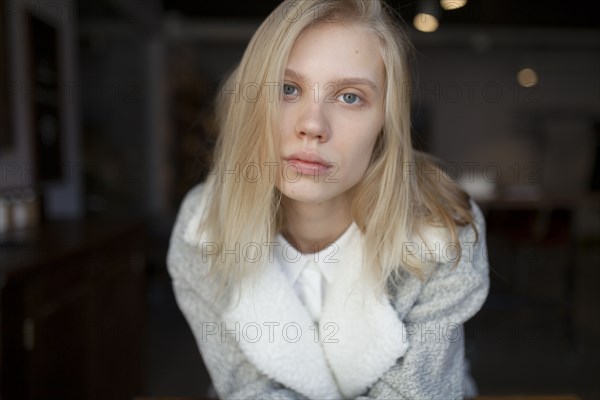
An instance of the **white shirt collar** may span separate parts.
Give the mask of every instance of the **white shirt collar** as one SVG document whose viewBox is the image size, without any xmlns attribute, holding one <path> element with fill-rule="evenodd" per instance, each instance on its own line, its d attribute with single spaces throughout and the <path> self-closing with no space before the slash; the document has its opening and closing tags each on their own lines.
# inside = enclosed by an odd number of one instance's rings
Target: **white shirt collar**
<svg viewBox="0 0 600 400">
<path fill-rule="evenodd" d="M 353 221 L 339 238 L 328 246 L 320 251 L 312 253 L 302 253 L 291 244 L 279 233 L 276 237 L 277 247 L 275 250 L 275 259 L 280 265 L 282 269 L 292 284 L 296 282 L 303 270 L 308 267 L 317 267 L 329 285 L 331 284 L 336 276 L 339 264 L 340 256 L 349 250 L 349 239 L 358 228 Z"/>
</svg>

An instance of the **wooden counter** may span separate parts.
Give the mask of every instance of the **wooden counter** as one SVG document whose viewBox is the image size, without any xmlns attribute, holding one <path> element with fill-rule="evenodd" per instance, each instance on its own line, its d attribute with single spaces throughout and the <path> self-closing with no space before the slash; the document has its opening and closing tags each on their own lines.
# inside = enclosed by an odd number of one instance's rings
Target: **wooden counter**
<svg viewBox="0 0 600 400">
<path fill-rule="evenodd" d="M 144 240 L 145 236 L 143 224 L 130 222 L 84 221 L 46 223 L 42 228 L 25 232 L 0 246 L 0 319 L 1 323 L 0 370 L 0 397 L 5 400 L 18 399 L 130 399 L 141 392 L 142 380 L 144 325 Z"/>
</svg>

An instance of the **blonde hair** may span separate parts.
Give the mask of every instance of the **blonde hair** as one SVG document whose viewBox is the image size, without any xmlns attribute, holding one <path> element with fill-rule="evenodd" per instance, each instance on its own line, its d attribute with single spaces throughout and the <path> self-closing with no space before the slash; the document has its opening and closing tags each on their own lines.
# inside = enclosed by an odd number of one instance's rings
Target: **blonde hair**
<svg viewBox="0 0 600 400">
<path fill-rule="evenodd" d="M 279 91 L 288 57 L 294 42 L 305 29 L 320 23 L 356 23 L 368 27 L 380 39 L 382 55 L 386 70 L 385 116 L 382 132 L 377 140 L 370 164 L 362 180 L 352 190 L 352 217 L 365 237 L 365 271 L 380 288 L 387 288 L 387 283 L 396 281 L 404 270 L 423 278 L 427 271 L 427 264 L 415 254 L 406 254 L 404 244 L 413 242 L 425 226 L 436 225 L 446 229 L 452 242 L 457 242 L 457 227 L 472 223 L 468 196 L 447 177 L 431 157 L 412 148 L 410 129 L 410 101 L 406 94 L 411 79 L 406 57 L 411 45 L 384 2 L 377 0 L 287 0 L 275 9 L 254 34 L 239 65 L 221 87 L 217 119 L 219 131 L 215 157 L 215 168 L 207 183 L 208 201 L 201 229 L 211 241 L 223 246 L 210 259 L 211 272 L 217 277 L 222 289 L 237 286 L 245 277 L 252 276 L 264 263 L 264 259 L 241 257 L 233 263 L 222 257 L 224 250 L 238 249 L 241 244 L 253 243 L 261 245 L 272 242 L 275 235 L 282 227 L 281 193 L 275 186 L 279 172 L 273 176 L 269 167 L 279 162 L 278 130 Z"/>
</svg>

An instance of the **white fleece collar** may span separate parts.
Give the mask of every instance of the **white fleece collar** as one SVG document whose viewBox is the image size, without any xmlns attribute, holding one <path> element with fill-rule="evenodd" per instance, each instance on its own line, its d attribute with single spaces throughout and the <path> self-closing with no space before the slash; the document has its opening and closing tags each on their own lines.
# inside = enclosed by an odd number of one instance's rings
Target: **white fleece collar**
<svg viewBox="0 0 600 400">
<path fill-rule="evenodd" d="M 240 347 L 250 361 L 269 377 L 312 399 L 330 399 L 353 398 L 364 392 L 404 354 L 408 346 L 404 325 L 389 302 L 383 295 L 377 298 L 369 286 L 360 279 L 362 259 L 362 236 L 358 228 L 349 234 L 348 241 L 335 256 L 339 261 L 339 271 L 324 300 L 322 316 L 316 328 L 307 310 L 295 294 L 289 281 L 276 263 L 268 265 L 262 273 L 244 284 L 239 302 L 223 316 L 229 327 L 240 323 Z"/>
</svg>

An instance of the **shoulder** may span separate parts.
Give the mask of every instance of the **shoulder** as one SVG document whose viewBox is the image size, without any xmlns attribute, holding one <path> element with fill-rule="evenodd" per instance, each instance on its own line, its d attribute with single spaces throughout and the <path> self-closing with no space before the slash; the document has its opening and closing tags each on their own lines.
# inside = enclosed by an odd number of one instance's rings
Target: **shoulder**
<svg viewBox="0 0 600 400">
<path fill-rule="evenodd" d="M 200 183 L 188 191 L 181 204 L 175 223 L 173 230 L 172 237 L 177 235 L 187 243 L 191 245 L 197 245 L 201 240 L 199 233 L 199 229 L 206 212 L 209 194 L 208 184 L 204 183 Z"/>
<path fill-rule="evenodd" d="M 462 226 L 456 226 L 456 233 L 458 242 L 452 240 L 450 232 L 448 228 L 432 225 L 422 225 L 418 233 L 412 237 L 416 248 L 424 261 L 432 261 L 436 264 L 444 263 L 455 256 L 453 254 L 457 247 L 471 246 L 481 239 L 485 241 L 485 220 L 482 211 L 473 199 L 469 199 L 470 210 L 472 217 L 472 223 Z"/>
<path fill-rule="evenodd" d="M 204 216 L 208 199 L 208 192 L 207 185 L 203 183 L 195 186 L 187 192 L 183 200 L 180 207 L 171 233 L 167 258 L 167 263 L 168 269 L 173 277 L 186 275 L 192 270 L 200 271 L 202 268 L 196 268 L 203 265 L 201 256 L 202 244 L 208 241 L 202 236 L 201 226 Z"/>
<path fill-rule="evenodd" d="M 476 202 L 471 199 L 470 205 L 474 223 L 459 227 L 457 232 L 458 242 L 451 241 L 449 233 L 439 227 L 425 227 L 420 239 L 420 256 L 429 258 L 436 257 L 426 280 L 421 280 L 407 272 L 395 291 L 394 304 L 400 316 L 403 317 L 414 311 L 414 307 L 418 305 L 417 314 L 424 312 L 435 313 L 435 309 L 445 309 L 449 306 L 457 306 L 461 304 L 466 314 L 470 314 L 480 307 L 487 296 L 489 288 L 489 270 L 486 239 L 486 229 L 484 215 Z"/>
<path fill-rule="evenodd" d="M 486 231 L 486 225 L 484 216 L 482 211 L 476 202 L 472 198 L 468 201 L 470 202 L 471 211 L 473 218 L 473 226 L 468 225 L 461 230 L 461 239 L 468 239 L 474 241 L 479 238 L 480 234 L 485 241 Z"/>
</svg>

